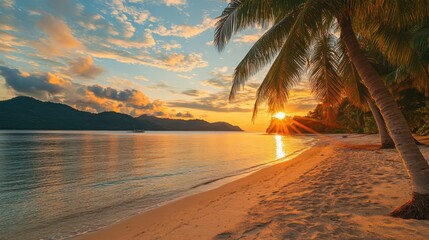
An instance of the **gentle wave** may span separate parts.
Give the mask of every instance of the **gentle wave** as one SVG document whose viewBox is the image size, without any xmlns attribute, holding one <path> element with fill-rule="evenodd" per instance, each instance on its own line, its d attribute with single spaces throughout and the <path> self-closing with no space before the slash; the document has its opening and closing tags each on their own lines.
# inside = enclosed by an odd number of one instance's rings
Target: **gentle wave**
<svg viewBox="0 0 429 240">
<path fill-rule="evenodd" d="M 129 217 L 186 196 L 210 189 L 276 163 L 290 159 L 314 144 L 314 139 L 307 137 L 285 137 L 248 133 L 197 133 L 173 132 L 134 134 L 123 132 L 28 132 L 0 131 L 0 239 L 64 239 L 99 229 Z"/>
</svg>

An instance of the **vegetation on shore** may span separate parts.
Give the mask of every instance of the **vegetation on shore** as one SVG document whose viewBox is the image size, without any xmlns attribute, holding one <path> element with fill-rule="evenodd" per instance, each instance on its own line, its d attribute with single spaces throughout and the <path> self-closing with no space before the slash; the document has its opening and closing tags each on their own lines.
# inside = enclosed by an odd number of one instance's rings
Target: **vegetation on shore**
<svg viewBox="0 0 429 240">
<path fill-rule="evenodd" d="M 373 115 L 369 110 L 364 110 L 352 104 L 345 98 L 338 107 L 332 110 L 330 118 L 327 117 L 327 111 L 323 104 L 319 104 L 305 116 L 296 116 L 282 120 L 273 118 L 270 125 L 267 129 L 267 133 L 283 133 L 277 131 L 275 126 L 281 123 L 290 129 L 298 123 L 302 124 L 318 133 L 347 133 L 370 134 L 374 134 L 378 133 L 377 125 Z M 396 97 L 397 102 L 406 119 L 412 133 L 422 136 L 429 134 L 429 98 L 425 97 L 424 94 L 413 88 L 400 91 Z M 297 128 L 303 133 L 309 133 L 303 128 Z M 293 131 L 289 133 L 300 133 L 297 131 Z M 289 127 L 286 125 L 293 125 Z"/>
</svg>

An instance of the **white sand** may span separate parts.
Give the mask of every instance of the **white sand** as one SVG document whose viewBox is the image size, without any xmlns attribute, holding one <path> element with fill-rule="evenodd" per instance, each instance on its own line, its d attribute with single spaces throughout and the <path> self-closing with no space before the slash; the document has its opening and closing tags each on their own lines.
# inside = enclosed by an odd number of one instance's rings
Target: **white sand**
<svg viewBox="0 0 429 240">
<path fill-rule="evenodd" d="M 353 135 L 343 138 L 339 135 L 333 135 L 323 138 L 317 145 L 292 160 L 262 170 L 216 189 L 178 200 L 164 206 L 136 216 L 105 229 L 82 236 L 77 239 L 170 239 L 387 239 L 429 239 L 429 221 L 408 220 L 398 219 L 386 216 L 392 209 L 406 202 L 410 198 L 411 190 L 408 178 L 396 150 L 380 150 L 376 148 L 377 136 Z M 420 147 L 424 154 L 429 160 L 429 147 Z"/>
</svg>

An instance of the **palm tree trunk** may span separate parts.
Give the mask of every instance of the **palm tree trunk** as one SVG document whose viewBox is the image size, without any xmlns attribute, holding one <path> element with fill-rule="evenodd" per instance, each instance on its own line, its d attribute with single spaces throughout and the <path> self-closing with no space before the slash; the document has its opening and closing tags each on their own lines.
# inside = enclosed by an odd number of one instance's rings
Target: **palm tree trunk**
<svg viewBox="0 0 429 240">
<path fill-rule="evenodd" d="M 388 132 L 384 121 L 378 109 L 371 99 L 367 99 L 367 102 L 376 122 L 380 139 L 381 145 L 381 149 L 390 149 L 395 147 L 393 140 L 390 136 Z"/>
<path fill-rule="evenodd" d="M 408 218 L 425 219 L 429 220 L 429 165 L 423 156 L 415 143 L 406 121 L 403 115 L 399 109 L 393 97 L 388 90 L 385 84 L 379 75 L 369 62 L 360 47 L 348 16 L 342 15 L 338 20 L 341 32 L 341 37 L 345 44 L 349 58 L 354 65 L 365 86 L 366 86 L 379 109 L 384 119 L 391 136 L 402 159 L 412 183 L 413 189 L 413 198 L 408 202 L 402 206 L 394 210 L 391 215 L 397 217 Z"/>
</svg>

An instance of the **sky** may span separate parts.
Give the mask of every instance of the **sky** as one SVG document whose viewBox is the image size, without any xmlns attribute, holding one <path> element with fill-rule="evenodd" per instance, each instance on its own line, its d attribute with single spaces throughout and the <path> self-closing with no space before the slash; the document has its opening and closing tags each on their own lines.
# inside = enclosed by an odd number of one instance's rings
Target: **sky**
<svg viewBox="0 0 429 240">
<path fill-rule="evenodd" d="M 256 121 L 252 123 L 252 112 L 256 91 L 267 69 L 252 77 L 234 101 L 230 102 L 228 98 L 234 68 L 245 55 L 252 45 L 265 30 L 257 27 L 237 34 L 231 41 L 223 52 L 219 53 L 212 44 L 216 19 L 227 5 L 226 1 L 218 0 L 33 0 L 0 0 L 0 101 L 22 95 L 29 96 L 45 101 L 60 102 L 81 110 L 93 112 L 112 111 L 120 112 L 136 116 L 148 114 L 160 117 L 188 119 L 203 119 L 210 122 L 225 121 L 249 131 L 264 131 L 269 124 L 271 116 L 264 111 L 260 112 Z M 316 102 L 310 95 L 307 81 L 303 80 L 292 92 L 285 112 L 289 115 L 304 115 L 315 107 Z"/>
</svg>

